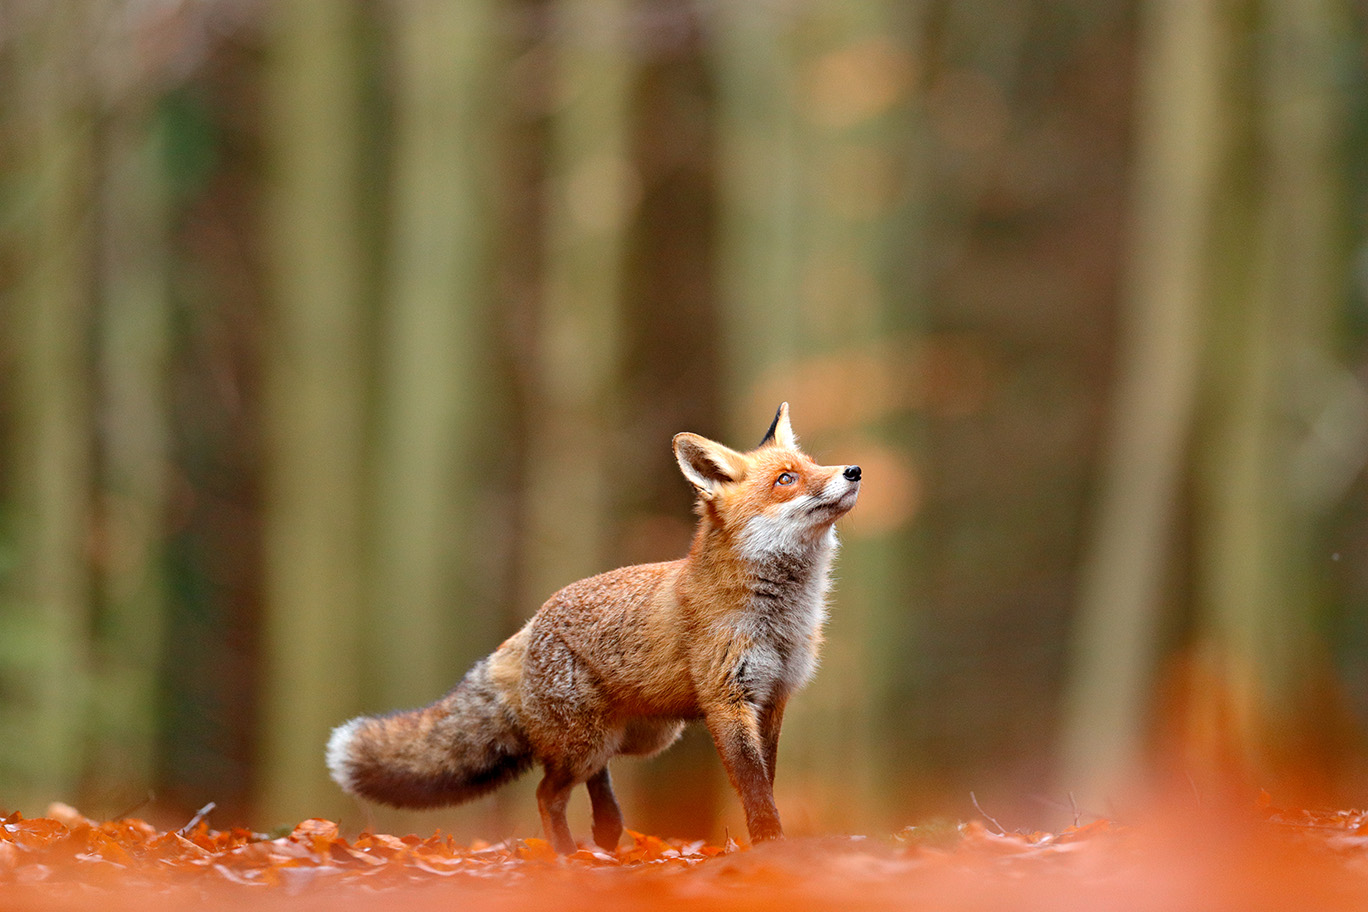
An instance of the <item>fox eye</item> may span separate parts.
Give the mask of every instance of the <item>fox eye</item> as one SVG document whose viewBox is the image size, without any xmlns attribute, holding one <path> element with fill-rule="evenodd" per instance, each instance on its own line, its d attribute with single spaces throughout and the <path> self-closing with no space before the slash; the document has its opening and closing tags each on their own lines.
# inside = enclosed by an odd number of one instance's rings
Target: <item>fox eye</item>
<svg viewBox="0 0 1368 912">
<path fill-rule="evenodd" d="M 793 484 L 797 480 L 797 476 L 790 472 L 783 472 L 776 478 L 776 484 L 785 486 Z"/>
</svg>

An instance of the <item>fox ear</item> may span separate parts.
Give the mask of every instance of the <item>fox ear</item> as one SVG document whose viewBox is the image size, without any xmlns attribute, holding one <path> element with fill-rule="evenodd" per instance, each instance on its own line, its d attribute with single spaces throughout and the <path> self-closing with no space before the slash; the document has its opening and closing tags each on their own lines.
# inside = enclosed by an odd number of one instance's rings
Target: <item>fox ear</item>
<svg viewBox="0 0 1368 912">
<path fill-rule="evenodd" d="M 676 459 L 683 474 L 704 496 L 710 496 L 719 484 L 739 480 L 744 473 L 741 455 L 723 445 L 691 433 L 680 433 L 673 438 L 673 446 Z"/>
<path fill-rule="evenodd" d="M 797 448 L 797 440 L 790 423 L 788 402 L 783 402 L 777 411 L 770 427 L 759 446 L 763 447 L 771 444 L 788 448 Z"/>
</svg>

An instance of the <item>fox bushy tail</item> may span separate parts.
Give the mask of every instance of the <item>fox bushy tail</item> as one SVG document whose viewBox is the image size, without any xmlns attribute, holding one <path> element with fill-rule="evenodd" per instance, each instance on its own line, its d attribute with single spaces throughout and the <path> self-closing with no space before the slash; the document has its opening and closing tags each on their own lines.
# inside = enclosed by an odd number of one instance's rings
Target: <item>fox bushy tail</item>
<svg viewBox="0 0 1368 912">
<path fill-rule="evenodd" d="M 449 694 L 425 708 L 373 717 L 358 717 L 333 730 L 325 755 L 332 778 L 348 793 L 394 807 L 423 808 L 462 803 L 479 797 L 522 774 L 532 765 L 532 752 L 519 726 L 504 708 L 490 678 L 488 658 L 477 663 Z"/>
</svg>

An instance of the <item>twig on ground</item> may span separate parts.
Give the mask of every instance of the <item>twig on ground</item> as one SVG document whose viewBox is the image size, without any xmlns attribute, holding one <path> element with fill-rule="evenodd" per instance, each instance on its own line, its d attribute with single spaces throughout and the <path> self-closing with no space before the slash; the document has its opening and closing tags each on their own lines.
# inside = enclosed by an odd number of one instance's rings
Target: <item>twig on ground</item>
<svg viewBox="0 0 1368 912">
<path fill-rule="evenodd" d="M 144 798 L 125 810 L 115 815 L 111 820 L 123 820 L 145 807 L 155 800 L 155 793 L 149 790 Z"/>
<path fill-rule="evenodd" d="M 970 795 L 972 803 L 979 813 L 996 827 L 1000 835 L 1006 835 L 1007 832 L 997 819 L 988 814 L 980 805 L 974 792 L 970 791 Z"/>
<path fill-rule="evenodd" d="M 194 816 L 183 827 L 176 831 L 176 835 L 183 837 L 193 830 L 200 823 L 216 808 L 216 802 L 210 801 L 196 812 Z"/>
</svg>

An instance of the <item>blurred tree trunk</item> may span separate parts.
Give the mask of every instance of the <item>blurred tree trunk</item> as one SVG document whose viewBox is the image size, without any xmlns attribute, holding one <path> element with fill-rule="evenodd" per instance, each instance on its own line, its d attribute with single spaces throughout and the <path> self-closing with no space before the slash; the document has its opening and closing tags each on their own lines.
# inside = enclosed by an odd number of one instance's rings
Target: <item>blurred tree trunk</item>
<svg viewBox="0 0 1368 912">
<path fill-rule="evenodd" d="M 1088 803 L 1119 796 L 1142 782 L 1145 737 L 1153 733 L 1164 595 L 1184 557 L 1191 561 L 1193 641 L 1187 660 L 1168 669 L 1162 762 L 1206 789 L 1270 781 L 1275 744 L 1294 744 L 1315 730 L 1306 701 L 1314 678 L 1309 634 L 1317 603 L 1311 560 L 1318 522 L 1329 500 L 1306 486 L 1303 479 L 1333 476 L 1336 440 L 1318 439 L 1313 427 L 1327 408 L 1318 378 L 1331 374 L 1329 344 L 1337 274 L 1332 47 L 1339 13 L 1333 3 L 1286 0 L 1198 3 L 1156 0 L 1147 7 L 1142 51 L 1133 255 L 1110 455 L 1090 561 L 1085 564 L 1064 743 L 1065 784 Z M 1191 554 L 1180 553 L 1177 506 L 1185 493 L 1191 499 Z"/>
<path fill-rule="evenodd" d="M 1221 693 L 1193 694 L 1187 738 L 1199 761 L 1235 763 L 1238 772 L 1269 777 L 1269 749 L 1280 742 L 1289 757 L 1314 729 L 1306 703 L 1312 680 L 1310 631 L 1319 602 L 1310 561 L 1327 502 L 1298 479 L 1325 477 L 1324 466 L 1298 466 L 1297 457 L 1322 445 L 1309 431 L 1324 403 L 1313 391 L 1330 367 L 1331 325 L 1336 306 L 1335 276 L 1341 274 L 1335 187 L 1334 45 L 1340 24 L 1335 4 L 1321 0 L 1267 0 L 1261 5 L 1259 53 L 1239 99 L 1237 138 L 1229 150 L 1222 223 L 1216 250 L 1219 288 L 1208 355 L 1210 392 L 1197 454 L 1197 537 L 1204 547 L 1199 564 L 1200 658 L 1222 683 Z M 1217 724 L 1217 743 L 1201 744 Z"/>
<path fill-rule="evenodd" d="M 791 39 L 782 16 L 761 4 L 721 4 L 715 10 L 711 33 L 718 89 L 721 226 L 719 248 L 721 316 L 720 361 L 724 375 L 723 401 L 730 404 L 726 439 L 744 449 L 750 437 L 760 440 L 755 427 L 780 403 L 757 403 L 756 384 L 764 373 L 798 356 L 800 320 L 794 318 L 793 307 L 799 297 L 800 248 L 796 235 L 801 221 L 799 120 Z M 801 422 L 801 402 L 793 404 Z M 747 413 L 756 407 L 763 409 L 759 415 Z M 768 420 L 758 425 L 762 434 Z"/>
<path fill-rule="evenodd" d="M 1205 262 L 1225 126 L 1223 93 L 1231 53 L 1223 0 L 1152 0 L 1142 5 L 1139 43 L 1130 262 L 1123 290 L 1116 386 L 1091 541 L 1083 561 L 1062 743 L 1062 783 L 1086 803 L 1099 802 L 1133 786 L 1149 714 L 1161 614 L 1168 596 L 1185 466 L 1198 392 L 1198 363 L 1208 279 Z"/>
<path fill-rule="evenodd" d="M 621 418 L 617 391 L 621 377 L 622 289 L 626 238 L 640 191 L 629 142 L 630 95 L 635 62 L 625 0 L 567 0 L 556 5 L 553 92 L 548 159 L 544 298 L 537 347 L 536 396 L 530 415 L 527 540 L 523 575 L 529 611 L 561 586 L 607 568 L 609 529 L 616 504 L 612 462 Z"/>
<path fill-rule="evenodd" d="M 508 632 L 482 569 L 491 546 L 480 493 L 492 485 L 486 472 L 491 413 L 497 382 L 490 374 L 491 280 L 495 129 L 494 75 L 501 60 L 495 3 L 485 1 L 455 4 L 432 0 L 408 0 L 393 6 L 397 79 L 388 271 L 378 359 L 378 408 L 374 460 L 372 563 L 367 646 L 372 661 L 361 708 L 371 712 L 428 703 L 453 686 L 471 663 L 491 650 Z M 376 824 L 396 833 L 431 830 L 434 820 L 385 812 Z M 452 814 L 446 810 L 439 821 L 449 829 Z"/>
<path fill-rule="evenodd" d="M 872 471 L 848 528 L 820 675 L 789 711 L 778 785 L 787 791 L 791 827 L 828 828 L 897 814 L 887 799 L 894 746 L 889 730 L 900 663 L 906 663 L 915 562 L 908 504 L 895 493 L 917 473 L 908 456 L 915 446 L 905 392 L 898 387 L 922 322 L 916 217 L 917 143 L 912 111 L 914 52 L 920 40 L 922 5 L 866 0 L 812 10 L 797 19 L 757 6 L 719 7 L 716 25 L 723 171 L 723 339 L 736 445 L 753 446 L 779 401 L 790 400 L 798 433 L 822 461 L 865 462 Z M 817 785 L 841 771 L 841 788 L 825 792 Z"/>
<path fill-rule="evenodd" d="M 89 563 L 92 421 L 87 333 L 93 264 L 91 192 L 94 173 L 90 75 L 86 57 L 92 42 L 89 10 L 80 3 L 47 8 L 37 4 L 11 10 L 14 29 L 7 85 L 13 94 L 13 141 L 23 183 L 14 213 L 16 285 L 6 304 L 12 340 L 13 474 L 8 488 L 15 504 L 11 532 L 15 553 L 0 618 L 0 687 L 7 696 L 1 711 L 7 736 L 0 748 L 0 771 L 7 786 L 3 801 L 34 815 L 56 798 L 74 801 L 86 745 L 89 689 L 90 568 Z"/>
<path fill-rule="evenodd" d="M 378 709 L 427 701 L 451 686 L 468 663 L 488 651 L 489 641 L 499 635 L 499 617 L 476 601 L 478 564 L 470 555 L 481 546 L 475 494 L 488 481 L 475 471 L 483 436 L 479 433 L 493 383 L 487 375 L 492 209 L 489 197 L 493 167 L 491 71 L 498 59 L 493 2 L 455 4 L 418 0 L 395 5 L 397 67 L 394 174 L 388 282 L 382 317 L 375 474 L 374 590 L 370 599 L 377 682 L 365 702 Z"/>
<path fill-rule="evenodd" d="M 360 219 L 362 119 L 359 86 L 356 6 L 344 0 L 300 0 L 270 7 L 270 57 L 264 93 L 269 176 L 265 232 L 272 303 L 264 346 L 266 462 L 264 540 L 265 586 L 263 717 L 260 774 L 261 811 L 274 819 L 297 820 L 350 806 L 326 776 L 322 754 L 329 730 L 357 707 L 363 628 L 361 505 L 366 364 L 363 354 L 367 325 L 363 318 L 364 252 Z"/>
<path fill-rule="evenodd" d="M 164 568 L 167 500 L 170 316 L 168 272 L 168 218 L 162 138 L 155 119 L 156 75 L 132 53 L 144 23 L 131 15 L 102 81 L 106 119 L 102 147 L 100 286 L 104 291 L 98 333 L 101 382 L 100 615 L 93 698 L 95 751 L 102 761 L 91 766 L 88 793 L 115 801 L 114 813 L 135 803 L 152 790 L 157 722 L 157 685 L 166 609 Z"/>
</svg>

